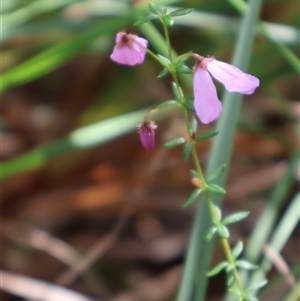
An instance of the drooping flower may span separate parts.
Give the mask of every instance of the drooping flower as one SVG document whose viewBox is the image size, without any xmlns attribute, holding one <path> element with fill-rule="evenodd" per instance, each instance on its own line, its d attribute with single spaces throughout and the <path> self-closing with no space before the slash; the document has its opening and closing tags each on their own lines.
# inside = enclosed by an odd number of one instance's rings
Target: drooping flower
<svg viewBox="0 0 300 301">
<path fill-rule="evenodd" d="M 140 139 L 143 146 L 146 150 L 151 150 L 154 148 L 155 140 L 155 130 L 157 127 L 157 125 L 152 121 L 144 121 L 142 124 L 138 125 L 138 132 L 140 135 Z"/>
<path fill-rule="evenodd" d="M 148 41 L 145 39 L 132 34 L 128 34 L 123 31 L 116 34 L 116 44 L 110 57 L 114 61 L 120 64 L 133 66 L 139 64 L 143 63 L 145 58 L 147 45 L 148 45 Z"/>
<path fill-rule="evenodd" d="M 222 110 L 222 104 L 218 98 L 216 89 L 211 77 L 212 76 L 224 85 L 227 90 L 231 92 L 238 92 L 242 94 L 252 94 L 259 85 L 259 79 L 249 74 L 247 74 L 234 66 L 217 60 L 213 58 L 205 58 L 197 54 L 193 54 L 197 61 L 194 71 L 194 80 L 193 84 L 194 94 L 194 106 L 199 119 L 206 124 L 216 120 L 219 116 Z"/>
</svg>

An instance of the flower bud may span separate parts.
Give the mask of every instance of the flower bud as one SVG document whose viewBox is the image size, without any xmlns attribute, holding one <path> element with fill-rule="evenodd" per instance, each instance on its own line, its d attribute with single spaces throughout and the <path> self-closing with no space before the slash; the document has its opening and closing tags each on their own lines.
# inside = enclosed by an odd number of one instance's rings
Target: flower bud
<svg viewBox="0 0 300 301">
<path fill-rule="evenodd" d="M 140 135 L 140 139 L 143 146 L 146 150 L 151 150 L 154 148 L 155 140 L 155 130 L 157 127 L 157 125 L 152 121 L 144 121 L 142 124 L 138 125 L 138 132 Z"/>
</svg>

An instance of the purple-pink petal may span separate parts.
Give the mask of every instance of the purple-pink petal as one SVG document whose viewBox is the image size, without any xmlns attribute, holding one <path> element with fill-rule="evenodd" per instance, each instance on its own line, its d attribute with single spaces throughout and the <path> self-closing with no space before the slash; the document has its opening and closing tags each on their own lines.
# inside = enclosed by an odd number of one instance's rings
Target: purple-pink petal
<svg viewBox="0 0 300 301">
<path fill-rule="evenodd" d="M 194 106 L 197 114 L 200 120 L 205 124 L 212 122 L 218 118 L 222 110 L 222 103 L 218 100 L 217 92 L 211 77 L 209 73 L 205 70 L 197 66 L 194 75 L 194 80 L 193 84 L 194 94 Z"/>
<path fill-rule="evenodd" d="M 148 45 L 148 40 L 144 39 L 131 34 L 127 34 L 123 32 L 119 32 L 116 37 L 116 44 L 110 57 L 113 60 L 118 63 L 125 65 L 129 65 L 131 66 L 143 63 L 145 58 L 147 45 Z M 127 43 L 123 43 L 122 40 L 125 34 L 128 40 Z"/>
<path fill-rule="evenodd" d="M 232 65 L 214 59 L 214 60 L 207 61 L 207 69 L 212 76 L 224 85 L 227 90 L 231 92 L 238 92 L 244 94 L 252 94 L 259 85 L 259 79 L 249 74 L 245 73 L 236 67 Z"/>
</svg>

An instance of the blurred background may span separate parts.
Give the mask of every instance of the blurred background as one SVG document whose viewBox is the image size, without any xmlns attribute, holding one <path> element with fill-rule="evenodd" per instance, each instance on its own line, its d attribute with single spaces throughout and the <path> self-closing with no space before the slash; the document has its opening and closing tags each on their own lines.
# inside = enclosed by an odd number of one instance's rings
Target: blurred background
<svg viewBox="0 0 300 301">
<path fill-rule="evenodd" d="M 189 174 L 193 162 L 182 160 L 182 147 L 163 150 L 162 144 L 185 133 L 185 126 L 180 112 L 175 110 L 153 117 L 158 125 L 155 150 L 148 152 L 142 148 L 136 129 L 148 108 L 173 97 L 169 77 L 157 80 L 161 67 L 149 56 L 143 65 L 132 68 L 115 64 L 109 59 L 116 33 L 123 29 L 147 38 L 152 51 L 162 53 L 165 48 L 160 39 L 161 29 L 157 23 L 138 28 L 131 26 L 147 8 L 148 1 L 56 0 L 2 0 L 1 93 L 1 252 L 2 284 L 1 301 L 34 300 L 40 295 L 41 281 L 48 283 L 46 300 L 71 300 L 155 301 L 174 300 L 180 279 L 186 249 L 197 203 L 185 209 L 180 208 L 193 189 Z M 237 210 L 248 210 L 252 213 L 244 222 L 231 226 L 231 243 L 242 239 L 246 244 L 260 218 L 266 213 L 266 224 L 270 215 L 266 209 L 272 201 L 272 218 L 270 236 L 282 219 L 287 217 L 288 209 L 298 196 L 299 183 L 298 150 L 300 108 L 299 97 L 299 65 L 294 65 L 285 49 L 299 56 L 299 8 L 293 0 L 265 0 L 261 13 L 269 38 L 258 31 L 248 72 L 258 77 L 262 84 L 253 95 L 245 97 L 236 136 L 223 207 L 224 215 Z M 166 6 L 170 10 L 181 7 L 196 8 L 191 15 L 176 18 L 170 32 L 172 45 L 178 54 L 192 50 L 204 56 L 213 56 L 226 62 L 231 59 L 242 14 L 232 1 L 217 0 L 185 1 L 160 0 L 155 2 Z M 280 238 L 284 239 L 281 255 L 272 253 L 266 242 L 263 250 L 275 263 L 268 275 L 270 285 L 262 292 L 261 300 L 280 300 L 295 284 L 294 272 L 299 276 L 299 226 L 295 225 Z M 222 300 L 225 289 L 225 274 L 210 278 L 207 301 Z M 198 144 L 200 159 L 204 167 L 210 154 L 210 140 Z M 216 244 L 212 265 L 223 260 L 223 250 Z M 199 132 L 214 129 L 213 125 L 200 125 Z M 186 94 L 191 93 L 191 85 L 185 84 Z M 217 83 L 218 93 L 222 96 L 222 87 Z"/>
</svg>

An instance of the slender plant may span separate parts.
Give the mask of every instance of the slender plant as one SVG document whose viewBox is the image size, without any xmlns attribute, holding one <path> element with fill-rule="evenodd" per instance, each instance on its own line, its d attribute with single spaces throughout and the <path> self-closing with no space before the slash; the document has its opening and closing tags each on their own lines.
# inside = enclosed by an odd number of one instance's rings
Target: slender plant
<svg viewBox="0 0 300 301">
<path fill-rule="evenodd" d="M 236 294 L 241 301 L 251 301 L 258 300 L 252 292 L 264 285 L 266 281 L 261 281 L 250 288 L 244 287 L 239 274 L 239 269 L 253 270 L 258 267 L 249 262 L 239 258 L 243 250 L 243 243 L 239 240 L 232 249 L 228 240 L 230 236 L 228 225 L 238 222 L 246 218 L 250 212 L 246 211 L 235 212 L 223 218 L 221 208 L 214 203 L 212 195 L 224 195 L 226 190 L 213 182 L 226 170 L 226 165 L 221 165 L 209 175 L 205 176 L 198 157 L 196 145 L 202 141 L 218 135 L 218 131 L 211 131 L 199 133 L 197 117 L 202 123 L 207 124 L 217 120 L 222 111 L 222 104 L 218 98 L 216 89 L 213 82 L 212 77 L 222 83 L 228 92 L 238 92 L 242 94 L 252 94 L 259 85 L 259 80 L 254 76 L 245 73 L 236 67 L 227 63 L 219 61 L 213 57 L 204 57 L 191 51 L 178 56 L 172 51 L 169 29 L 173 24 L 173 18 L 191 13 L 194 9 L 180 9 L 170 12 L 156 4 L 149 2 L 149 14 L 137 21 L 134 25 L 141 25 L 147 22 L 158 20 L 163 29 L 168 56 L 156 54 L 148 49 L 148 41 L 141 37 L 121 31 L 116 35 L 116 43 L 110 58 L 120 64 L 134 66 L 143 63 L 147 53 L 164 68 L 157 77 L 161 78 L 170 73 L 172 80 L 172 88 L 174 99 L 162 102 L 146 113 L 143 122 L 138 126 L 141 142 L 146 150 L 153 150 L 155 142 L 155 132 L 157 125 L 150 119 L 152 114 L 162 110 L 166 110 L 177 105 L 181 109 L 186 127 L 186 137 L 177 137 L 162 146 L 167 149 L 183 145 L 183 159 L 187 160 L 191 157 L 195 166 L 191 173 L 191 180 L 195 188 L 182 206 L 184 208 L 190 206 L 203 193 L 209 210 L 212 225 L 206 235 L 206 240 L 211 240 L 214 236 L 218 236 L 224 251 L 226 259 L 209 270 L 206 275 L 210 278 L 223 270 L 227 273 L 227 283 L 228 291 Z M 180 74 L 193 74 L 193 95 L 185 95 L 180 83 Z M 193 69 L 189 68 L 186 62 L 189 58 L 195 61 Z M 179 301 L 189 301 L 189 299 Z"/>
</svg>

